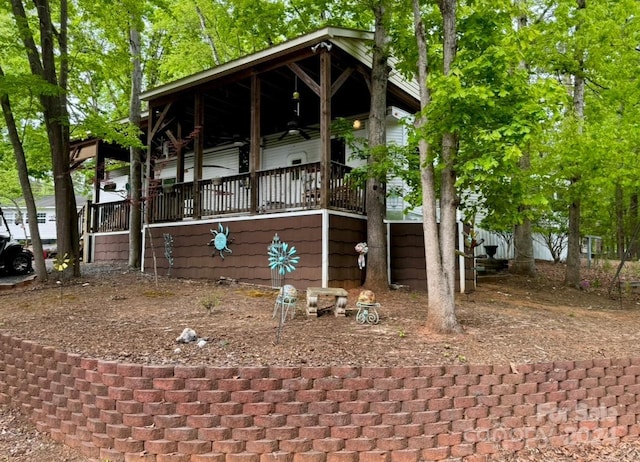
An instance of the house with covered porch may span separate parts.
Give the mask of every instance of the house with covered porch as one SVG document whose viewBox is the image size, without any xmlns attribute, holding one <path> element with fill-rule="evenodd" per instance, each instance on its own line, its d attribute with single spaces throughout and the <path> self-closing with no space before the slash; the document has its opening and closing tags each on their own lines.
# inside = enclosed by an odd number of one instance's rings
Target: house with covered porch
<svg viewBox="0 0 640 462">
<path fill-rule="evenodd" d="M 273 285 L 266 252 L 275 238 L 294 246 L 300 259 L 295 271 L 286 275 L 287 282 L 299 287 L 320 286 L 358 287 L 364 280 L 364 271 L 358 267 L 355 244 L 366 240 L 365 190 L 351 179 L 348 173 L 363 162 L 353 156 L 349 146 L 331 130 L 337 120 L 350 125 L 358 137 L 366 137 L 370 100 L 371 32 L 329 27 L 144 92 L 141 97 L 148 105 L 148 114 L 144 121 L 147 150 L 144 161 L 143 209 L 144 269 L 178 277 L 217 279 L 225 277 L 258 284 Z M 95 157 L 96 188 L 85 235 L 85 258 L 89 261 L 126 261 L 128 253 L 129 182 L 127 168 L 111 170 L 105 167 L 111 159 L 128 160 L 128 153 L 99 141 L 77 146 L 72 155 L 72 163 Z M 421 222 L 414 220 L 388 220 L 389 282 L 427 289 Z M 388 85 L 387 141 L 406 144 L 407 132 L 402 120 L 419 110 L 418 83 L 405 79 L 392 67 Z M 390 215 L 401 216 L 405 206 L 401 196 L 389 201 Z M 465 290 L 465 271 L 460 271 L 459 288 Z M 216 236 L 218 245 L 209 245 Z"/>
</svg>

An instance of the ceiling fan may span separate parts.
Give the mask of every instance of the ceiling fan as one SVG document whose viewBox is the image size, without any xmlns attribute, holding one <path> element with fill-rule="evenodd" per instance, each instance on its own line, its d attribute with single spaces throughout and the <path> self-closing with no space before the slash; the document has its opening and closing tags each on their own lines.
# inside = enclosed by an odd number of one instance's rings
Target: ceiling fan
<svg viewBox="0 0 640 462">
<path fill-rule="evenodd" d="M 231 145 L 235 147 L 241 147 L 249 144 L 250 142 L 248 138 L 240 135 L 236 133 L 232 135 L 223 135 L 216 138 L 221 142 L 217 145 Z"/>
<path fill-rule="evenodd" d="M 278 140 L 282 140 L 284 138 L 288 135 L 299 135 L 308 140 L 310 136 L 300 124 L 300 94 L 297 89 L 298 81 L 297 75 L 295 77 L 294 91 L 292 95 L 292 100 L 294 104 L 293 116 L 287 123 L 287 127 L 285 131 L 279 136 Z"/>
</svg>

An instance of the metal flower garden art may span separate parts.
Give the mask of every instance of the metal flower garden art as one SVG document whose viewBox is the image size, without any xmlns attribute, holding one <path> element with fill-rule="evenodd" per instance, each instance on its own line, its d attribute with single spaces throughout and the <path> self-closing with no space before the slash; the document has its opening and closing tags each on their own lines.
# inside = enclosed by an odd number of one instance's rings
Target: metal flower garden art
<svg viewBox="0 0 640 462">
<path fill-rule="evenodd" d="M 164 243 L 164 255 L 168 262 L 169 267 L 167 272 L 167 276 L 170 276 L 174 263 L 173 252 L 173 244 L 174 244 L 172 235 L 168 233 L 163 233 Z"/>
<path fill-rule="evenodd" d="M 63 286 L 64 272 L 69 266 L 73 264 L 73 258 L 68 257 L 67 252 L 62 256 L 58 255 L 53 263 L 53 268 L 60 274 L 60 278 L 56 282 L 60 288 L 60 304 L 62 307 L 63 297 Z"/>
<path fill-rule="evenodd" d="M 282 276 L 282 281 L 284 284 L 284 276 L 294 271 L 296 266 L 299 262 L 299 256 L 296 255 L 296 248 L 293 246 L 289 246 L 286 242 L 280 241 L 276 233 L 271 245 L 268 246 L 268 256 L 269 266 L 272 271 L 275 271 Z M 292 301 L 285 297 L 281 289 L 281 294 L 277 297 L 276 304 L 277 309 L 273 313 L 279 312 L 276 343 L 279 342 L 287 311 L 284 304 Z"/>
<path fill-rule="evenodd" d="M 280 244 L 276 246 L 270 246 L 268 249 L 269 267 L 273 270 L 277 270 L 280 275 L 285 275 L 295 270 L 295 265 L 299 263 L 299 258 L 296 254 L 296 250 L 294 246 L 290 246 L 285 242 L 280 242 Z"/>
</svg>

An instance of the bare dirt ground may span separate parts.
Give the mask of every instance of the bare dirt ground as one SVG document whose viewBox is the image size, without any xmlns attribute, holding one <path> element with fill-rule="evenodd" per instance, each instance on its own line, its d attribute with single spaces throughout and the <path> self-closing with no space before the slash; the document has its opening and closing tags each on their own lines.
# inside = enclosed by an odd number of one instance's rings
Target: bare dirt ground
<svg viewBox="0 0 640 462">
<path fill-rule="evenodd" d="M 621 274 L 622 286 L 611 284 L 618 262 L 597 262 L 583 269 L 583 289 L 566 288 L 562 283 L 564 266 L 539 262 L 536 277 L 524 277 L 505 274 L 481 280 L 473 293 L 457 296 L 457 316 L 465 331 L 458 335 L 437 335 L 424 329 L 427 305 L 426 293 L 403 289 L 378 294 L 380 321 L 378 325 L 358 324 L 353 313 L 345 318 L 335 318 L 329 309 L 316 319 L 305 316 L 305 293 L 300 293 L 295 319 L 287 319 L 278 337 L 278 321 L 272 317 L 276 293 L 273 289 L 235 283 L 157 278 L 120 268 L 86 265 L 82 279 L 46 284 L 35 283 L 0 292 L 0 331 L 92 357 L 158 364 L 203 364 L 233 366 L 266 365 L 408 365 L 472 363 L 513 364 L 569 359 L 636 357 L 640 330 L 640 294 L 634 291 L 631 283 L 640 279 L 640 265 L 626 263 Z M 0 461 L 26 462 L 36 460 L 82 462 L 86 459 L 38 434 L 16 411 L 0 407 Z M 552 449 L 502 456 L 504 461 L 640 460 L 640 445 L 627 443 L 613 447 Z M 185 327 L 195 330 L 202 343 L 181 344 L 175 341 Z M 349 292 L 349 307 L 354 307 L 359 290 Z M 329 308 L 334 300 L 321 297 L 318 307 Z"/>
</svg>

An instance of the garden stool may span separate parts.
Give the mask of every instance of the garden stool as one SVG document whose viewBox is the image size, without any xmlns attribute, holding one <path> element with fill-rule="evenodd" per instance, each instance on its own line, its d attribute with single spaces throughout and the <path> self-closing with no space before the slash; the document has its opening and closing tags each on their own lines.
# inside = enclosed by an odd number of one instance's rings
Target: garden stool
<svg viewBox="0 0 640 462">
<path fill-rule="evenodd" d="M 318 312 L 318 296 L 331 296 L 335 297 L 335 302 L 334 315 L 337 317 L 346 315 L 346 309 L 348 292 L 342 288 L 331 288 L 309 287 L 307 290 L 307 305 L 306 312 L 308 316 L 317 316 Z"/>
<path fill-rule="evenodd" d="M 356 315 L 356 321 L 360 324 L 378 324 L 379 320 L 379 317 L 377 309 L 380 307 L 380 303 L 365 303 L 359 302 L 355 305 L 359 308 Z"/>
</svg>

